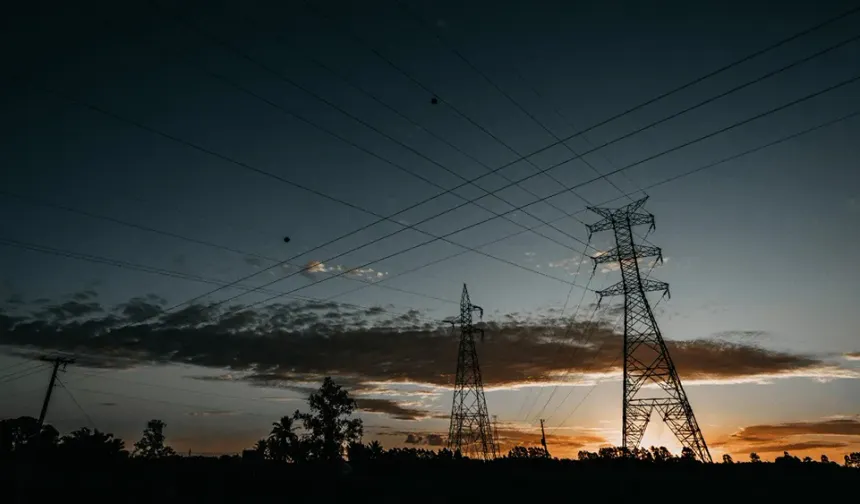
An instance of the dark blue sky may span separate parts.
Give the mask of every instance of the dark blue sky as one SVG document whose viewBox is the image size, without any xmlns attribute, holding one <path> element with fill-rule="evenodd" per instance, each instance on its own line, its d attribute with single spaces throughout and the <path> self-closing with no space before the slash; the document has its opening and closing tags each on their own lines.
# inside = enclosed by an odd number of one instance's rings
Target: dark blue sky
<svg viewBox="0 0 860 504">
<path fill-rule="evenodd" d="M 395 316 L 414 308 L 425 321 L 453 315 L 463 282 L 491 319 L 503 320 L 506 314 L 545 314 L 551 307 L 586 318 L 593 295 L 580 287 L 599 288 L 617 280 L 617 272 L 577 268 L 594 214 L 578 213 L 588 204 L 620 205 L 647 192 L 658 227 L 647 239 L 663 248 L 667 261 L 654 274 L 672 285 L 673 298 L 660 308 L 666 339 L 696 340 L 727 332 L 750 331 L 770 335 L 757 346 L 826 360 L 857 349 L 859 274 L 853 251 L 859 246 L 860 118 L 850 118 L 780 144 L 649 189 L 653 184 L 860 110 L 860 83 L 849 83 L 801 103 L 565 193 L 562 189 L 590 180 L 860 75 L 860 41 L 851 41 L 797 66 L 622 140 L 615 139 L 857 35 L 857 13 L 559 145 L 557 141 L 849 9 L 850 2 L 604 2 L 386 2 L 166 2 L 51 4 L 35 2 L 17 6 L 3 37 L 9 79 L 3 81 L 3 171 L 0 179 L 2 290 L 6 313 L 31 313 L 90 289 L 104 311 L 147 293 L 163 298 L 165 308 L 207 292 L 217 285 L 176 278 L 176 274 L 229 283 L 292 256 L 291 267 L 274 269 L 243 282 L 250 287 L 291 275 L 267 288 L 301 297 L 389 309 Z M 508 167 L 465 186 L 325 247 L 315 247 L 398 211 L 511 162 Z M 123 268 L 36 252 L 33 246 L 125 262 Z M 515 416 L 524 392 L 501 392 L 495 409 Z M 343 253 L 467 201 L 475 201 L 359 250 Z M 181 374 L 156 367 L 145 371 L 167 385 L 186 383 Z M 391 277 L 449 255 L 499 239 L 478 253 L 468 252 L 395 278 Z M 458 229 L 559 192 L 557 196 L 454 234 Z M 247 304 L 271 298 L 272 292 L 255 292 L 234 301 Z M 558 163 L 553 169 L 478 200 L 481 196 Z M 589 253 L 610 247 L 609 236 L 596 235 Z M 241 293 L 226 288 L 204 299 L 213 303 Z M 505 239 L 500 238 L 541 224 L 538 219 L 554 224 Z M 386 259 L 378 260 L 433 238 L 447 237 Z M 161 275 L 130 270 L 127 264 L 159 269 Z M 365 270 L 310 284 L 368 263 Z M 516 160 L 555 143 L 532 158 Z M 314 260 L 323 264 L 300 274 Z"/>
</svg>

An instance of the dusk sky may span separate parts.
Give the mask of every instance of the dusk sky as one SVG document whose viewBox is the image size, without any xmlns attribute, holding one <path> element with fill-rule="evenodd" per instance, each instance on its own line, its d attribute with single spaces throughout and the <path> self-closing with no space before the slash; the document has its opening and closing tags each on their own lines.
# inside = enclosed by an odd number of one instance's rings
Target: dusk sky
<svg viewBox="0 0 860 504">
<path fill-rule="evenodd" d="M 483 312 L 487 339 L 478 345 L 489 412 L 497 416 L 503 448 L 539 442 L 539 418 L 546 419 L 549 449 L 557 457 L 621 442 L 621 297 L 597 305 L 596 291 L 621 279 L 616 267 L 593 267 L 588 257 L 613 247 L 611 232 L 589 237 L 585 225 L 600 219 L 585 206 L 622 206 L 645 195 L 657 229 L 638 228 L 636 237 L 663 248 L 665 263 L 653 266 L 653 278 L 670 283 L 672 298 L 659 300 L 655 313 L 711 452 L 745 458 L 753 450 L 770 459 L 783 453 L 837 458 L 860 447 L 860 270 L 855 263 L 860 240 L 860 9 L 630 113 L 626 111 L 853 9 L 854 2 L 552 2 L 379 1 L 375 2 L 178 2 L 133 0 L 129 2 L 19 3 L 5 28 L 0 203 L 0 411 L 3 418 L 38 414 L 51 371 L 38 355 L 74 355 L 79 361 L 60 376 L 46 420 L 62 432 L 93 425 L 133 442 L 151 417 L 166 421 L 168 441 L 181 453 L 237 453 L 267 434 L 275 420 L 298 409 L 324 376 L 332 376 L 357 398 L 366 435 L 389 446 L 437 447 L 447 430 L 458 347 L 445 319 L 457 315 L 463 283 Z M 656 418 L 642 443 L 680 450 L 670 431 Z"/>
</svg>

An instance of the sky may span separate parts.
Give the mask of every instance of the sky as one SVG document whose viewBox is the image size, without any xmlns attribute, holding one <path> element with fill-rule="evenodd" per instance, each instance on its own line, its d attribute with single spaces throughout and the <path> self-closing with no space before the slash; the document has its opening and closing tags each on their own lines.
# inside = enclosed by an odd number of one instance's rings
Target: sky
<svg viewBox="0 0 860 504">
<path fill-rule="evenodd" d="M 600 220 L 587 206 L 619 207 L 645 195 L 657 229 L 638 228 L 636 239 L 662 248 L 665 262 L 646 269 L 671 286 L 671 299 L 654 295 L 655 314 L 711 452 L 744 458 L 753 450 L 770 459 L 784 452 L 837 459 L 860 448 L 860 270 L 853 263 L 859 240 L 860 118 L 858 12 L 817 28 L 722 72 L 708 74 L 852 9 L 844 0 L 772 5 L 765 2 L 467 2 L 134 2 L 32 3 L 17 5 L 3 34 L 8 74 L 3 80 L 0 252 L 0 411 L 3 417 L 38 414 L 51 371 L 38 355 L 75 355 L 52 399 L 47 419 L 62 432 L 91 425 L 134 442 L 150 417 L 166 421 L 168 440 L 182 453 L 236 453 L 266 434 L 279 417 L 305 407 L 305 397 L 330 375 L 356 396 L 366 435 L 388 446 L 439 447 L 448 429 L 457 340 L 444 319 L 457 315 L 463 284 L 484 312 L 485 341 L 478 344 L 489 413 L 497 418 L 503 448 L 539 442 L 539 419 L 545 418 L 550 451 L 558 457 L 621 442 L 621 298 L 598 301 L 594 291 L 620 280 L 616 267 L 592 267 L 589 257 L 613 247 L 611 232 L 589 236 L 585 225 Z M 642 443 L 680 449 L 659 419 L 651 424 Z M 633 108 L 706 75 L 710 76 L 629 113 Z"/>
</svg>

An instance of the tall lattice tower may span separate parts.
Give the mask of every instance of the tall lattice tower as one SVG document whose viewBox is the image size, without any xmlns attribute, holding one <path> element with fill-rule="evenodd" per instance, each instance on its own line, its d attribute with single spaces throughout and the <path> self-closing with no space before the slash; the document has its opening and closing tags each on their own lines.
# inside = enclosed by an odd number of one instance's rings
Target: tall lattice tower
<svg viewBox="0 0 860 504">
<path fill-rule="evenodd" d="M 657 411 L 684 447 L 689 448 L 702 461 L 713 462 L 710 454 L 656 321 L 645 293 L 653 291 L 662 291 L 668 296 L 669 288 L 667 283 L 642 278 L 639 265 L 641 259 L 654 257 L 662 261 L 661 248 L 634 244 L 632 226 L 649 225 L 653 230 L 655 223 L 653 214 L 638 212 L 647 200 L 648 196 L 618 209 L 587 208 L 604 218 L 596 223 L 587 226 L 590 235 L 595 232 L 610 230 L 614 232 L 616 247 L 608 252 L 592 257 L 595 269 L 599 264 L 618 262 L 621 270 L 621 281 L 597 293 L 602 301 L 604 296 L 624 295 L 624 342 L 622 447 L 631 449 L 639 446 L 653 411 Z"/>
<path fill-rule="evenodd" d="M 479 332 L 482 342 L 484 338 L 484 330 L 473 327 L 473 312 L 478 311 L 482 319 L 483 309 L 471 304 L 466 285 L 464 284 L 461 298 L 459 322 L 460 328 L 460 337 L 456 376 L 448 440 L 448 448 L 454 451 L 459 450 L 462 455 L 472 458 L 493 459 L 496 455 L 496 446 L 486 404 L 474 335 Z"/>
</svg>

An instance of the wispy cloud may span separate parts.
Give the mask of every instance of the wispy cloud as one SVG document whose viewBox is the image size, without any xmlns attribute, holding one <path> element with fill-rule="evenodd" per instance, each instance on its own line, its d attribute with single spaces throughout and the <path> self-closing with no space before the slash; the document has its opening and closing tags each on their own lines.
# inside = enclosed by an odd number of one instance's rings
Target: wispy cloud
<svg viewBox="0 0 860 504">
<path fill-rule="evenodd" d="M 200 411 L 194 411 L 187 413 L 191 416 L 198 417 L 210 417 L 233 416 L 240 413 L 236 411 L 220 410 L 202 410 Z"/>
<path fill-rule="evenodd" d="M 360 397 L 356 399 L 356 403 L 359 409 L 366 412 L 384 414 L 396 419 L 414 421 L 441 416 L 441 412 L 434 413 L 418 407 L 418 403 L 403 403 L 388 399 L 370 398 L 364 398 Z"/>
<path fill-rule="evenodd" d="M 724 440 L 711 443 L 713 447 L 721 448 L 727 451 L 746 453 L 752 452 L 761 453 L 775 453 L 824 449 L 844 449 L 860 443 L 860 418 L 828 418 L 818 421 L 755 425 L 744 427 Z"/>
<path fill-rule="evenodd" d="M 302 274 L 310 278 L 314 278 L 314 275 L 326 273 L 333 274 L 344 274 L 368 281 L 377 281 L 387 276 L 389 272 L 378 271 L 372 268 L 367 267 L 363 268 L 348 267 L 340 264 L 330 265 L 324 263 L 320 261 L 313 260 L 308 262 L 302 271 Z"/>
</svg>

